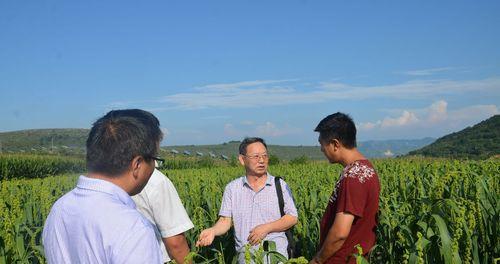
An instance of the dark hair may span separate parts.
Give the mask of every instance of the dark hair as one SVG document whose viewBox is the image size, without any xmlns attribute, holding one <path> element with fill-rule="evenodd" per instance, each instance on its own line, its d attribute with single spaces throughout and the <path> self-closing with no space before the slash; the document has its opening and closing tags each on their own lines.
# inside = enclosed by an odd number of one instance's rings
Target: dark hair
<svg viewBox="0 0 500 264">
<path fill-rule="evenodd" d="M 246 137 L 241 143 L 239 147 L 239 154 L 244 155 L 246 155 L 247 147 L 249 145 L 258 142 L 262 143 L 266 149 L 267 151 L 267 146 L 264 140 L 264 139 L 257 137 Z"/>
<path fill-rule="evenodd" d="M 152 114 L 146 111 L 138 109 L 127 109 L 123 110 L 114 110 L 109 112 L 94 123 L 90 131 L 86 144 L 87 151 L 86 156 L 87 168 L 89 172 L 93 172 L 102 173 L 108 176 L 118 176 L 127 170 L 132 159 L 137 156 L 141 156 L 148 160 L 157 155 L 159 143 L 163 137 L 158 119 Z"/>
<path fill-rule="evenodd" d="M 352 119 L 349 115 L 339 112 L 327 116 L 322 120 L 321 120 L 317 126 L 314 131 L 319 132 L 320 134 L 320 139 L 324 141 L 329 142 L 335 139 L 339 140 L 343 146 L 350 149 L 356 147 L 356 128 L 354 123 Z"/>
</svg>

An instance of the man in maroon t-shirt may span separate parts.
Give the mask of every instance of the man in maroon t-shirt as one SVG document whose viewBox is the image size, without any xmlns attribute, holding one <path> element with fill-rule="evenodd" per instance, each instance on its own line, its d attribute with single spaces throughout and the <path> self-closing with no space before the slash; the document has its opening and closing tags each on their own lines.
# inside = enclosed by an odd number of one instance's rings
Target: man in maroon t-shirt
<svg viewBox="0 0 500 264">
<path fill-rule="evenodd" d="M 319 142 L 321 146 L 321 150 L 330 162 L 341 164 L 344 168 L 330 198 L 320 225 L 320 237 L 319 250 L 310 263 L 355 263 L 355 259 L 352 255 L 358 252 L 355 247 L 358 243 L 362 248 L 365 255 L 376 243 L 375 231 L 377 223 L 376 217 L 378 210 L 380 186 L 378 177 L 372 165 L 356 148 L 356 130 L 353 120 L 347 115 L 339 112 L 328 116 L 319 123 L 315 130 L 319 134 Z"/>
</svg>

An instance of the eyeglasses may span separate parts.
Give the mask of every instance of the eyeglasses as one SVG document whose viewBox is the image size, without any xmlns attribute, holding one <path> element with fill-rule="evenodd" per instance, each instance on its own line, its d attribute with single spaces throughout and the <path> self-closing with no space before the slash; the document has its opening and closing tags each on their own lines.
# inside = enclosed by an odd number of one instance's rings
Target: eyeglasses
<svg viewBox="0 0 500 264">
<path fill-rule="evenodd" d="M 255 160 L 259 160 L 261 157 L 263 160 L 267 160 L 269 157 L 267 153 L 262 153 L 264 154 L 258 154 L 246 155 L 242 155 L 244 156 L 248 158 L 248 159 Z"/>
<path fill-rule="evenodd" d="M 149 157 L 145 157 L 149 159 L 155 160 L 155 168 L 161 168 L 165 162 L 165 159 L 163 159 L 159 157 L 147 156 Z"/>
</svg>

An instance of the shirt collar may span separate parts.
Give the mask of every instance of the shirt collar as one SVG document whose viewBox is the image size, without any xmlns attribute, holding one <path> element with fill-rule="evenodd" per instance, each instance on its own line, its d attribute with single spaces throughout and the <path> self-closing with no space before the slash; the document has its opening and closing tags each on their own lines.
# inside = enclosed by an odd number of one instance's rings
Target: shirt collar
<svg viewBox="0 0 500 264">
<path fill-rule="evenodd" d="M 268 172 L 267 171 L 267 176 L 266 183 L 265 185 L 269 186 L 273 186 L 274 184 L 274 176 L 273 176 Z M 243 184 L 244 185 L 250 186 L 249 182 L 248 181 L 246 176 L 242 176 Z"/>
<path fill-rule="evenodd" d="M 121 202 L 127 206 L 134 209 L 137 207 L 131 198 L 128 193 L 126 193 L 123 189 L 116 185 L 108 181 L 100 179 L 91 178 L 81 175 L 78 180 L 77 184 L 77 188 L 82 189 L 90 190 L 94 191 L 108 194 L 113 196 L 117 198 Z"/>
</svg>

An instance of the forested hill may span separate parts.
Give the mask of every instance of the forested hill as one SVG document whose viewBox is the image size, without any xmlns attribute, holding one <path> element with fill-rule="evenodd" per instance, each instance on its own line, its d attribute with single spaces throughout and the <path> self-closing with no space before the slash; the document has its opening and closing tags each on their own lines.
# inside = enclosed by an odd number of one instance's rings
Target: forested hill
<svg viewBox="0 0 500 264">
<path fill-rule="evenodd" d="M 432 143 L 436 139 L 430 138 L 423 138 L 425 139 L 405 140 L 384 140 L 364 141 L 358 142 L 358 147 L 363 154 L 370 158 L 387 158 L 399 156 L 407 154 L 410 151 Z M 181 154 L 187 151 L 192 155 L 196 155 L 198 151 L 200 154 L 207 155 L 211 153 L 217 155 L 224 155 L 228 156 L 237 155 L 238 151 L 239 141 L 231 141 L 226 143 L 215 145 L 195 145 L 169 146 L 165 147 L 170 153 L 172 150 L 177 151 Z M 295 146 L 273 145 L 268 145 L 269 152 L 279 157 L 280 159 L 289 160 L 303 156 L 315 160 L 321 160 L 325 158 L 319 146 Z"/>
<path fill-rule="evenodd" d="M 22 152 L 39 152 L 43 153 L 48 151 L 60 153 L 84 153 L 85 143 L 90 129 L 82 129 L 68 128 L 66 129 L 35 129 L 6 132 L 0 133 L 0 151 L 8 153 L 13 152 L 17 153 Z"/>
<path fill-rule="evenodd" d="M 500 154 L 500 115 L 496 115 L 475 125 L 445 136 L 438 139 L 433 143 L 420 149 L 410 152 L 409 155 L 420 155 L 434 157 L 462 158 L 477 159 L 485 159 Z"/>
<path fill-rule="evenodd" d="M 85 143 L 89 130 L 87 129 L 71 129 L 34 129 L 0 133 L 0 153 L 27 153 L 44 154 L 83 155 L 85 151 Z M 413 140 L 388 140 L 366 141 L 357 142 L 359 149 L 367 156 L 371 158 L 378 157 L 393 157 L 406 154 L 410 151 L 432 143 L 435 139 L 429 138 Z M 186 150 L 194 156 L 198 152 L 208 156 L 210 152 L 219 158 L 224 155 L 229 157 L 238 153 L 239 141 L 231 141 L 223 144 L 170 146 L 162 147 L 162 149 L 168 153 L 175 149 L 182 154 Z M 325 159 L 318 146 L 291 146 L 269 145 L 270 152 L 276 155 L 281 159 L 288 160 L 299 157 L 305 156 L 311 159 Z"/>
</svg>

